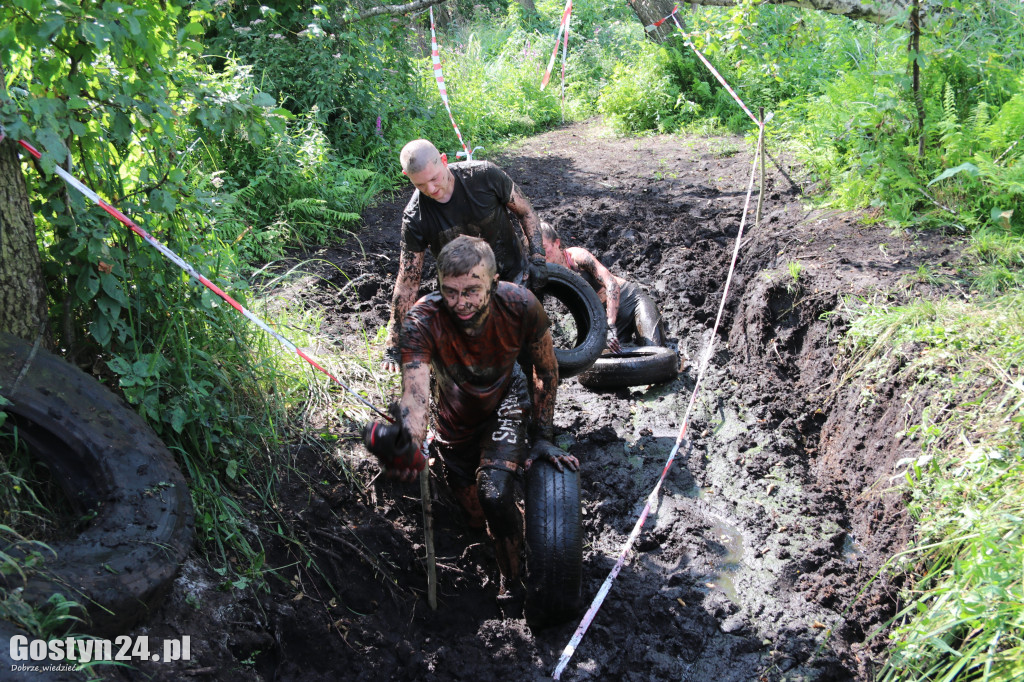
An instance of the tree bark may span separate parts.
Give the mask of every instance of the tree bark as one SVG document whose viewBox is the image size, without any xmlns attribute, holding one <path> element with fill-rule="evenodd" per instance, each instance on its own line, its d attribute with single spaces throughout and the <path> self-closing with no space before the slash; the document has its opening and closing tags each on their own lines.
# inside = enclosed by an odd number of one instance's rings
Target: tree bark
<svg viewBox="0 0 1024 682">
<path fill-rule="evenodd" d="M 383 5 L 365 10 L 350 18 L 343 18 L 339 20 L 340 24 L 352 23 L 364 20 L 371 17 L 383 15 L 392 16 L 405 14 L 439 4 L 446 0 L 415 0 L 411 2 L 399 5 Z"/>
<path fill-rule="evenodd" d="M 642 25 L 649 29 L 646 33 L 648 37 L 658 43 L 663 42 L 677 30 L 675 24 L 671 19 L 654 28 L 649 28 L 655 23 L 661 20 L 670 14 L 676 4 L 675 0 L 627 0 L 630 6 L 640 21 Z M 684 10 L 681 6 L 680 11 Z"/>
<path fill-rule="evenodd" d="M 877 24 L 884 24 L 906 11 L 912 0 L 762 0 L 761 5 L 782 5 L 815 10 Z M 648 26 L 670 14 L 675 4 L 674 0 L 628 0 L 638 18 L 644 26 Z M 691 5 L 729 7 L 738 5 L 740 0 L 681 0 L 681 9 L 687 4 Z M 647 34 L 657 42 L 661 42 L 669 36 L 676 27 L 670 20 Z"/>
<path fill-rule="evenodd" d="M 0 331 L 7 332 L 32 342 L 42 333 L 45 344 L 49 345 L 48 307 L 34 222 L 16 144 L 10 140 L 0 141 Z"/>
</svg>

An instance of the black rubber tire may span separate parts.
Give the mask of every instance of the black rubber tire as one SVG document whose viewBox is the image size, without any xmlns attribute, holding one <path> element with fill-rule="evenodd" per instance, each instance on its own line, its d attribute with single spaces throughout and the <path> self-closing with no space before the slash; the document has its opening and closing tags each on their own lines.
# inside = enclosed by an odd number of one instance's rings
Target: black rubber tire
<svg viewBox="0 0 1024 682">
<path fill-rule="evenodd" d="M 582 592 L 582 571 L 583 541 L 579 473 L 566 469 L 560 473 L 551 462 L 536 459 L 526 474 L 526 494 L 527 589 L 526 616 L 532 623 L 547 625 L 563 622 L 577 614 L 580 607 Z"/>
<path fill-rule="evenodd" d="M 75 627 L 104 637 L 124 634 L 162 600 L 192 545 L 194 516 L 189 488 L 171 453 L 139 415 L 91 376 L 40 348 L 30 360 L 31 346 L 12 336 L 0 333 L 0 394 L 13 404 L 1 408 L 9 415 L 5 427 L 15 425 L 19 436 L 48 467 L 78 515 L 96 514 L 75 539 L 48 543 L 57 555 L 42 551 L 43 566 L 26 572 L 24 581 L 19 574 L 0 575 L 0 586 L 10 589 L 23 587 L 22 599 L 41 606 L 56 591 L 84 606 L 86 623 Z M 11 544 L 2 550 L 14 556 L 25 556 L 26 547 Z"/>
<path fill-rule="evenodd" d="M 585 372 L 578 377 L 578 381 L 587 388 L 602 389 L 661 383 L 674 379 L 678 372 L 678 359 L 674 351 L 666 347 L 647 346 L 623 350 L 621 353 L 603 355 Z"/>
<path fill-rule="evenodd" d="M 548 263 L 549 279 L 542 293 L 542 304 L 546 297 L 550 296 L 560 301 L 570 311 L 578 332 L 574 347 L 569 348 L 555 348 L 555 354 L 558 365 L 560 378 L 572 377 L 586 370 L 598 359 L 606 344 L 607 323 L 605 310 L 597 294 L 585 279 L 578 274 L 560 265 Z"/>
</svg>

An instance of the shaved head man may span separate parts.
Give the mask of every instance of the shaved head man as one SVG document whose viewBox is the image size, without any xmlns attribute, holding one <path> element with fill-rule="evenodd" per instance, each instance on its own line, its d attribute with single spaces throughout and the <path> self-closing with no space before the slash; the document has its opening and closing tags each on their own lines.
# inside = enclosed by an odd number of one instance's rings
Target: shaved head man
<svg viewBox="0 0 1024 682">
<path fill-rule="evenodd" d="M 401 250 L 398 276 L 394 288 L 392 315 L 388 325 L 383 368 L 398 371 L 398 337 L 402 321 L 418 296 L 426 250 L 430 250 L 436 259 L 442 248 L 458 236 L 464 235 L 482 238 L 493 250 L 499 279 L 527 286 L 536 291 L 542 289 L 547 280 L 546 258 L 540 232 L 540 222 L 528 199 L 504 171 L 488 161 L 464 161 L 450 164 L 429 140 L 419 139 L 407 143 L 400 152 L 400 164 L 415 190 L 403 213 Z"/>
</svg>

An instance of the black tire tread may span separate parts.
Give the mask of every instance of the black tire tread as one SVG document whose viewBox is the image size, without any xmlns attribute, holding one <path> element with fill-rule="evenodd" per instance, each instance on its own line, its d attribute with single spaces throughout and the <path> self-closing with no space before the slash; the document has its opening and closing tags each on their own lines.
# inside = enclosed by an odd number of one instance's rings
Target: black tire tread
<svg viewBox="0 0 1024 682">
<path fill-rule="evenodd" d="M 190 550 L 194 533 L 194 514 L 189 488 L 170 451 L 137 413 L 92 377 L 45 350 L 38 350 L 16 388 L 15 382 L 29 358 L 31 346 L 12 336 L 0 333 L 0 394 L 12 402 L 3 408 L 38 457 L 46 463 L 77 512 L 95 511 L 95 517 L 75 539 L 48 543 L 57 556 L 45 551 L 43 567 L 26 573 L 25 581 L 16 573 L 0 577 L 0 587 L 23 588 L 22 597 L 30 603 L 42 604 L 57 591 L 85 607 L 86 631 L 100 635 L 122 634 L 152 610 L 169 590 L 180 565 Z M 15 556 L 24 555 L 25 547 L 9 546 L 2 550 Z"/>
<path fill-rule="evenodd" d="M 526 500 L 526 535 L 528 551 L 528 587 L 527 616 L 532 621 L 547 623 L 561 622 L 579 610 L 582 585 L 582 563 L 583 545 L 579 473 L 566 470 L 560 473 L 553 464 L 544 460 L 536 460 L 527 475 Z"/>
</svg>

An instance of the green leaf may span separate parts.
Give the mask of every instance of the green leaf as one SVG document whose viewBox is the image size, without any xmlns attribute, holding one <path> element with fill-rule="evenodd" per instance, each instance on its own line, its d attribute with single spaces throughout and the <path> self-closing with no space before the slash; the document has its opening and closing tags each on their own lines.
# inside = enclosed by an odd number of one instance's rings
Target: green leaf
<svg viewBox="0 0 1024 682">
<path fill-rule="evenodd" d="M 106 296 L 102 296 L 97 299 L 96 305 L 100 312 L 110 321 L 115 321 L 118 319 L 122 306 L 116 301 Z"/>
<path fill-rule="evenodd" d="M 177 433 L 182 433 L 187 415 L 184 409 L 180 405 L 176 405 L 172 411 L 171 418 L 171 428 Z"/>
<path fill-rule="evenodd" d="M 961 172 L 965 172 L 974 177 L 977 177 L 979 173 L 978 167 L 968 162 L 966 162 L 954 168 L 951 168 L 946 170 L 928 183 L 928 186 L 953 176 Z"/>
<path fill-rule="evenodd" d="M 150 206 L 152 210 L 169 214 L 173 213 L 176 209 L 177 203 L 174 196 L 168 191 L 161 189 L 156 189 L 151 192 L 149 196 Z"/>
<path fill-rule="evenodd" d="M 238 467 L 238 461 L 232 458 L 227 464 L 225 472 L 229 479 L 234 480 L 236 479 Z"/>
<path fill-rule="evenodd" d="M 83 302 L 91 301 L 100 289 L 100 279 L 90 266 L 85 266 L 76 281 L 75 288 L 76 295 Z"/>
<path fill-rule="evenodd" d="M 46 41 L 50 41 L 54 35 L 60 32 L 65 24 L 65 20 L 63 16 L 55 15 L 41 24 L 37 32 L 38 37 Z"/>
<path fill-rule="evenodd" d="M 107 319 L 103 316 L 99 316 L 94 319 L 90 330 L 92 335 L 100 345 L 105 347 L 110 342 L 111 336 L 111 327 Z"/>
<path fill-rule="evenodd" d="M 122 306 L 127 306 L 128 302 L 127 298 L 124 294 L 120 283 L 116 277 L 109 273 L 103 273 L 100 277 L 101 282 L 104 293 Z"/>
</svg>

